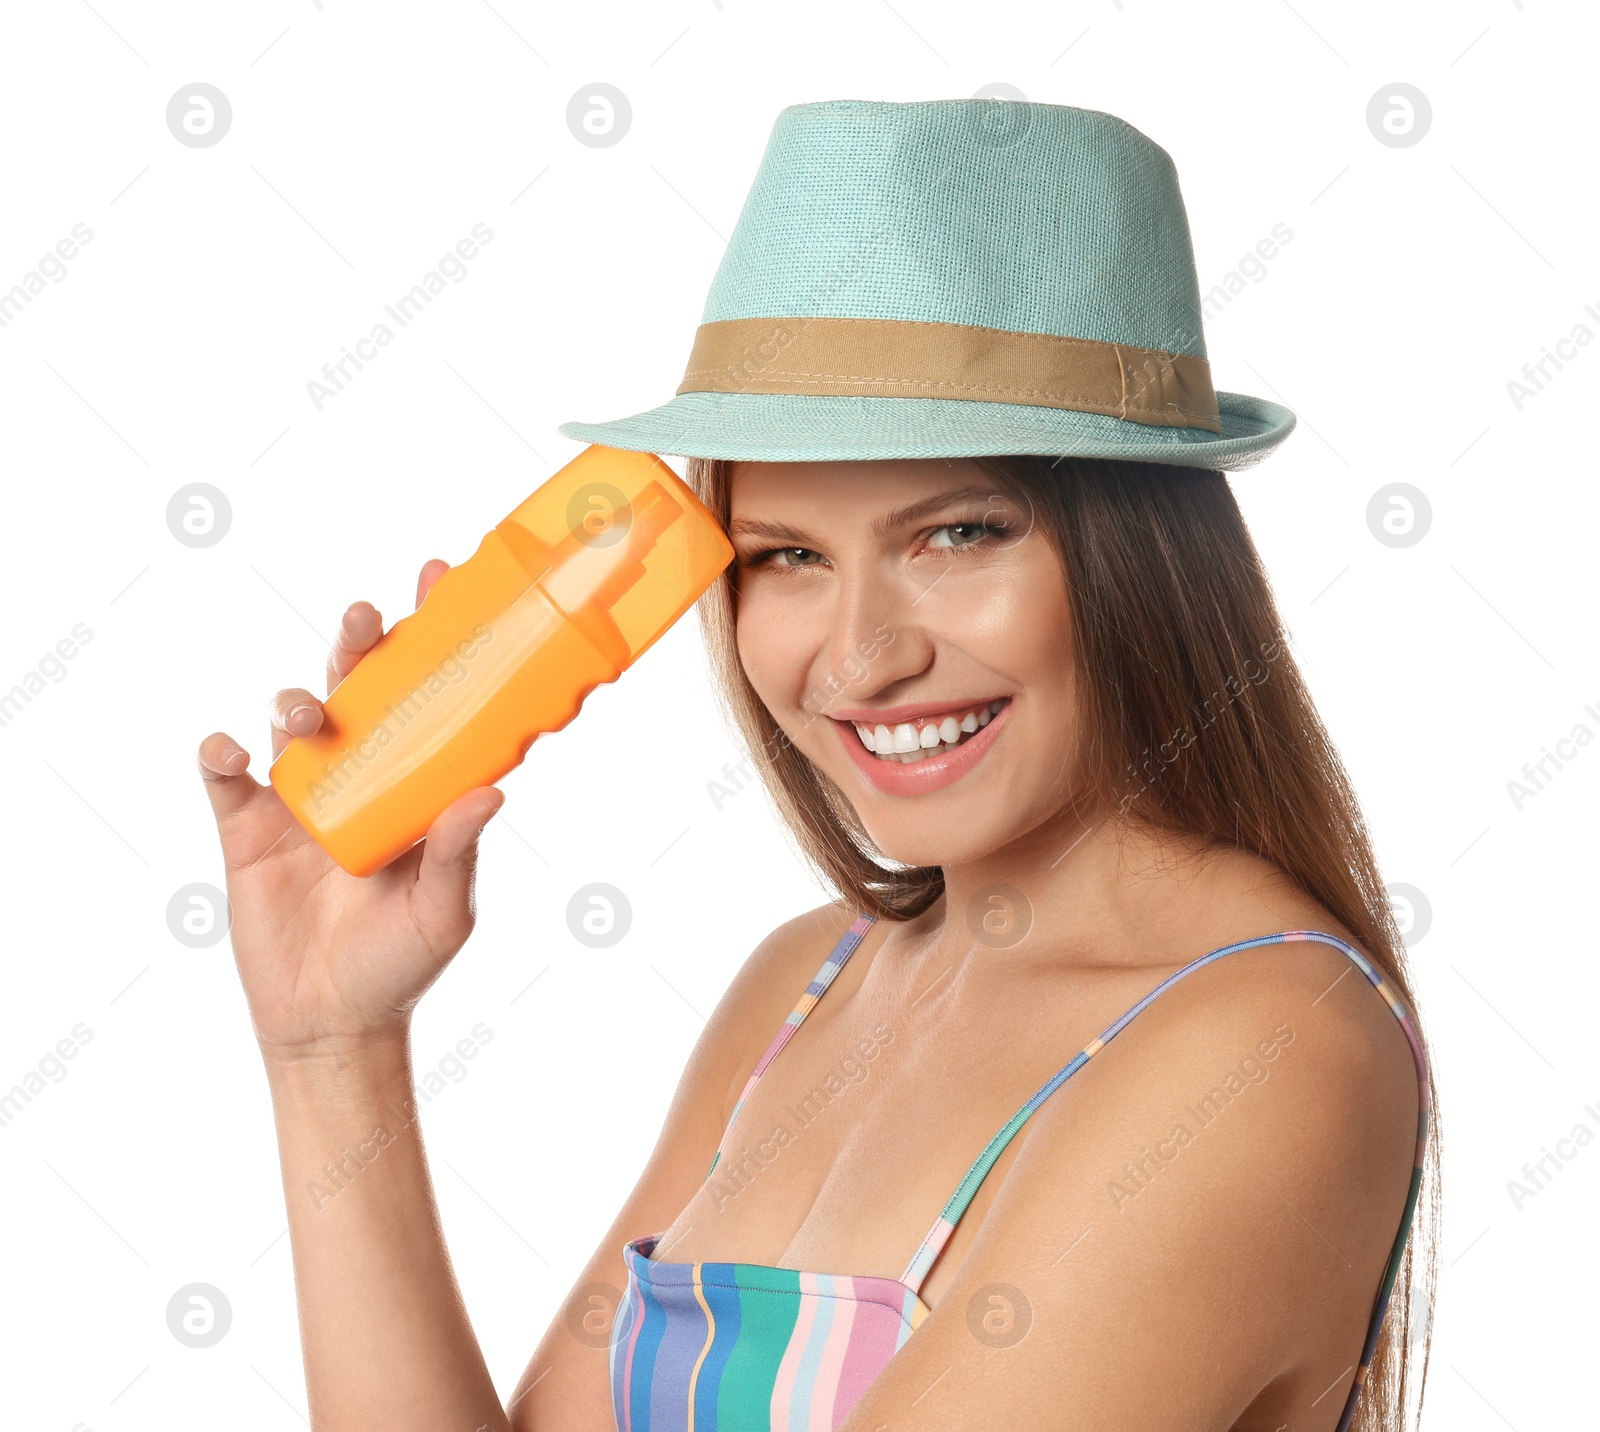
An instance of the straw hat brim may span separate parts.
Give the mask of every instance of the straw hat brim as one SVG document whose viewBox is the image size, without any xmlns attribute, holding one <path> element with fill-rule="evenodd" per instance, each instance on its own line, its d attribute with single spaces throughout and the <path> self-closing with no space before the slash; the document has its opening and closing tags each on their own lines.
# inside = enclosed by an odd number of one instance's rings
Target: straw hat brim
<svg viewBox="0 0 1600 1432">
<path fill-rule="evenodd" d="M 1018 454 L 1070 455 L 1145 461 L 1224 470 L 1252 467 L 1278 446 L 1295 427 L 1295 414 L 1281 405 L 1248 396 L 1218 391 L 1221 434 L 1197 428 L 1161 427 L 1066 409 L 978 400 L 689 392 L 659 407 L 605 423 L 561 423 L 560 433 L 575 440 L 661 455 L 779 462 L 898 459 Z"/>
</svg>

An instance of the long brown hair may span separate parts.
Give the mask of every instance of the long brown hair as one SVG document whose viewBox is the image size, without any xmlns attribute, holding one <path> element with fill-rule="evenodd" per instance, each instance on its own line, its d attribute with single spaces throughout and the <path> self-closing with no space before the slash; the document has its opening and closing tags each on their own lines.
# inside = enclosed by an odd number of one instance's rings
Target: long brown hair
<svg viewBox="0 0 1600 1432">
<path fill-rule="evenodd" d="M 1068 585 L 1084 725 L 1084 774 L 1088 796 L 1154 828 L 1246 850 L 1271 860 L 1340 922 L 1405 1004 L 1426 1051 L 1404 947 L 1351 783 L 1289 650 L 1268 579 L 1224 473 L 1199 468 L 1099 459 L 1016 456 L 969 459 L 1026 508 L 1059 555 Z M 795 748 L 757 695 L 739 660 L 735 639 L 737 563 L 722 574 L 700 608 L 722 703 L 743 736 L 800 850 L 856 908 L 893 921 L 911 919 L 943 893 L 942 870 L 885 863 L 843 792 Z M 1425 1386 L 1437 1272 L 1440 1169 L 1436 1092 L 1429 1076 L 1433 1115 L 1418 1206 L 1352 1432 L 1403 1432 L 1414 1392 L 1418 1417 Z M 731 464 L 691 457 L 688 483 L 726 526 L 730 515 Z"/>
</svg>

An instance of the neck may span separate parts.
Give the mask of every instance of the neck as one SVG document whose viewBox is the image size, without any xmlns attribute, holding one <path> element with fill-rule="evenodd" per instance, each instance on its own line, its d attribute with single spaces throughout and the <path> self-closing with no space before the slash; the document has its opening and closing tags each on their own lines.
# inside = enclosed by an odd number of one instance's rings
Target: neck
<svg viewBox="0 0 1600 1432">
<path fill-rule="evenodd" d="M 1020 960 L 1034 954 L 1086 964 L 1141 964 L 1149 961 L 1149 951 L 1184 946 L 1184 930 L 1196 924 L 1196 904 L 1205 904 L 1216 849 L 1192 837 L 1157 831 L 1108 810 L 1086 814 L 1069 809 L 981 859 L 944 867 L 944 895 L 908 926 L 908 936 L 936 947 L 953 962 L 1013 951 Z"/>
</svg>

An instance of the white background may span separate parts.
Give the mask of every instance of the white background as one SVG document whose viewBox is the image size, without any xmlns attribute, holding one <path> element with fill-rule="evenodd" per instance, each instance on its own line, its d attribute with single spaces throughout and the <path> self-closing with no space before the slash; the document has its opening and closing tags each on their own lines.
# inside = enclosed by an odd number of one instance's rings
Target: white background
<svg viewBox="0 0 1600 1432">
<path fill-rule="evenodd" d="M 676 387 L 710 280 L 779 108 L 809 100 L 954 98 L 994 83 L 1128 118 L 1175 157 L 1207 290 L 1281 222 L 1293 238 L 1207 326 L 1218 386 L 1286 401 L 1302 426 L 1262 469 L 1234 480 L 1317 698 L 1357 782 L 1387 878 L 1424 891 L 1433 920 L 1412 954 L 1444 1095 L 1445 1262 L 1426 1425 L 1439 1429 L 1539 1428 L 1589 1419 L 1600 1147 L 1590 1145 L 1518 1211 L 1506 1183 L 1600 1104 L 1593 928 L 1582 920 L 1600 742 L 1517 809 L 1506 784 L 1580 722 L 1600 734 L 1593 628 L 1594 404 L 1600 346 L 1585 348 L 1519 411 L 1506 385 L 1599 306 L 1592 99 L 1600 26 L 1579 5 L 1250 3 L 686 3 L 221 6 L 98 2 L 7 8 L 1 291 L 82 222 L 94 238 L 0 335 L 6 527 L 0 690 L 22 680 L 80 622 L 93 637 L 0 733 L 8 931 L 0 1090 L 82 1022 L 93 1040 L 0 1134 L 6 1258 L 4 1422 L 20 1428 L 296 1428 L 306 1406 L 268 1093 L 226 943 L 192 950 L 168 933 L 167 902 L 187 883 L 222 883 L 214 827 L 192 760 L 201 736 L 224 728 L 267 764 L 266 698 L 285 684 L 319 686 L 328 636 L 352 599 L 403 616 L 425 558 L 466 559 L 485 530 L 580 449 L 554 428 L 653 407 Z M 697 620 L 687 620 L 505 781 L 509 803 L 485 835 L 479 929 L 415 1021 L 419 1078 L 480 1022 L 493 1038 L 423 1113 L 450 1245 L 496 1382 L 505 1393 L 642 1163 L 685 1055 L 737 965 L 772 926 L 829 896 L 805 871 L 757 787 L 715 809 L 706 785 L 742 754 L 713 711 Z M 434 304 L 319 412 L 305 386 L 480 221 L 494 237 Z M 566 901 L 593 880 L 622 888 L 634 911 L 627 939 L 597 952 L 568 934 Z M 164 122 L 169 97 L 199 80 L 229 96 L 232 129 L 212 148 L 180 145 Z M 183 1347 L 166 1328 L 168 1298 L 194 1281 L 223 1290 L 234 1321 L 214 1348 Z M 233 511 L 225 540 L 196 551 L 169 534 L 168 499 L 197 480 L 222 489 Z M 580 145 L 565 125 L 569 97 L 597 81 L 629 96 L 632 129 L 608 149 Z M 1391 549 L 1368 531 L 1367 501 L 1394 480 L 1427 493 L 1433 522 L 1422 542 Z M 1421 143 L 1389 148 L 1367 129 L 1369 97 L 1397 81 L 1422 90 L 1434 117 Z"/>
</svg>

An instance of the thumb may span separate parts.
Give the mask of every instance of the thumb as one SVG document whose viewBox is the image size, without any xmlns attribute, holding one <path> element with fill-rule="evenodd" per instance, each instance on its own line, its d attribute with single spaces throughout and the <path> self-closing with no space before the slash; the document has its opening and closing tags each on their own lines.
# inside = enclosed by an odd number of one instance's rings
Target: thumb
<svg viewBox="0 0 1600 1432">
<path fill-rule="evenodd" d="M 472 895 L 478 852 L 478 841 L 483 829 L 505 802 L 505 794 L 493 786 L 476 788 L 455 801 L 437 817 L 427 832 L 411 901 L 418 924 L 439 944 L 458 947 L 471 931 L 475 916 Z"/>
</svg>

